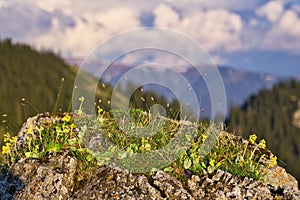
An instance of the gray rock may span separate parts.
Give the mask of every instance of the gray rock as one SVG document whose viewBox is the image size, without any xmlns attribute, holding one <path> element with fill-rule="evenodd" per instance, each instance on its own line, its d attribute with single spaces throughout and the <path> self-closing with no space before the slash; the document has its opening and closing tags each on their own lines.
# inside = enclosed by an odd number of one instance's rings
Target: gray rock
<svg viewBox="0 0 300 200">
<path fill-rule="evenodd" d="M 11 172 L 22 180 L 25 185 L 24 189 L 16 194 L 15 197 L 17 199 L 52 199 L 63 200 L 69 198 L 73 190 L 74 186 L 74 176 L 76 171 L 77 161 L 74 157 L 68 156 L 66 151 L 64 155 L 54 155 L 50 156 L 46 162 L 41 162 L 40 160 L 32 159 L 24 159 L 11 166 Z"/>
<path fill-rule="evenodd" d="M 300 199 L 300 190 L 293 188 L 277 188 L 271 185 L 266 184 L 250 178 L 239 178 L 229 173 L 219 170 L 211 177 L 209 176 L 205 176 L 201 178 L 193 175 L 188 182 L 188 189 L 193 197 L 196 199 L 296 199 Z"/>
<path fill-rule="evenodd" d="M 196 199 L 296 199 L 300 199 L 300 190 L 291 187 L 287 188 L 276 187 L 248 178 L 239 178 L 229 173 L 219 170 L 213 174 L 202 177 L 194 175 L 188 180 L 187 188 L 184 188 L 180 181 L 173 177 L 163 171 L 159 171 L 152 175 L 147 177 L 139 174 L 134 174 L 116 167 L 110 166 L 97 167 L 92 172 L 92 176 L 83 180 L 80 186 L 75 182 L 77 174 L 77 160 L 66 153 L 62 154 L 50 155 L 46 160 L 28 159 L 24 159 L 11 166 L 10 173 L 19 178 L 19 184 L 16 178 L 15 181 L 10 181 L 10 186 L 19 185 L 18 189 L 8 190 L 1 195 L 8 197 L 14 193 L 15 199 L 25 200 L 27 199 L 34 200 L 51 199 L 55 200 L 66 199 L 72 200 L 93 199 L 131 199 L 136 200 L 153 199 L 157 200 L 170 199 L 185 199 L 189 200 Z M 8 181 L 9 177 L 5 179 Z"/>
</svg>

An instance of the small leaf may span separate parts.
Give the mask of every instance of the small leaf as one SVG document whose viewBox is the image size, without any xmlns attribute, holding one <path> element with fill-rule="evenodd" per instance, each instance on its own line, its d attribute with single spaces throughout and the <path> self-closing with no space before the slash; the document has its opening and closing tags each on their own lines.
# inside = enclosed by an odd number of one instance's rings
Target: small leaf
<svg viewBox="0 0 300 200">
<path fill-rule="evenodd" d="M 32 152 L 26 152 L 25 154 L 26 158 L 31 158 L 31 156 Z"/>
<path fill-rule="evenodd" d="M 88 154 L 86 158 L 87 161 L 90 162 L 94 160 L 94 157 L 90 154 Z"/>
<path fill-rule="evenodd" d="M 26 152 L 25 154 L 26 158 L 39 158 L 39 154 L 32 152 Z"/>
<path fill-rule="evenodd" d="M 188 158 L 184 160 L 184 167 L 185 169 L 189 169 L 191 167 L 192 163 L 192 161 Z"/>
<path fill-rule="evenodd" d="M 210 174 L 214 172 L 215 171 L 215 167 L 211 166 L 210 165 L 207 169 L 208 173 Z"/>
<path fill-rule="evenodd" d="M 199 162 L 199 158 L 197 158 L 193 160 L 194 165 L 199 164 L 200 160 Z"/>
<path fill-rule="evenodd" d="M 163 169 L 165 170 L 163 171 L 168 172 L 172 172 L 174 170 L 173 167 L 170 166 Z"/>
<path fill-rule="evenodd" d="M 197 163 L 194 165 L 195 169 L 201 169 L 202 167 L 200 163 Z"/>
<path fill-rule="evenodd" d="M 69 145 L 74 145 L 76 142 L 76 138 L 73 138 L 68 140 Z"/>
<path fill-rule="evenodd" d="M 127 152 L 126 151 L 124 152 L 120 152 L 118 153 L 118 157 L 119 159 L 123 159 L 127 156 Z"/>
<path fill-rule="evenodd" d="M 77 150 L 77 148 L 72 146 L 70 148 L 71 151 L 76 152 Z"/>
<path fill-rule="evenodd" d="M 56 143 L 51 142 L 47 145 L 46 150 L 48 151 L 59 152 L 60 151 L 62 146 L 60 144 L 56 144 Z"/>
<path fill-rule="evenodd" d="M 151 146 L 148 142 L 146 145 L 145 143 L 144 149 L 147 151 L 151 150 Z"/>
</svg>

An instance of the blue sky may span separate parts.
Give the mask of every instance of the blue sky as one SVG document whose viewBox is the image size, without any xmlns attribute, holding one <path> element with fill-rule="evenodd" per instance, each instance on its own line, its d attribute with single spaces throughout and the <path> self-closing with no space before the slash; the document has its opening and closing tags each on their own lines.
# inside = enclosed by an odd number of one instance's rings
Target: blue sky
<svg viewBox="0 0 300 200">
<path fill-rule="evenodd" d="M 100 43 L 118 33 L 140 27 L 151 26 L 170 29 L 180 32 L 194 39 L 206 49 L 216 64 L 227 65 L 246 70 L 258 72 L 265 72 L 285 76 L 300 75 L 300 1 L 294 0 L 201 0 L 153 0 L 149 1 L 135 0 L 112 0 L 108 1 L 100 0 L 91 0 L 87 1 L 79 0 L 53 0 L 49 1 L 39 0 L 0 0 L 0 38 L 11 38 L 15 41 L 27 43 L 39 49 L 50 49 L 61 53 L 62 57 L 69 58 L 75 57 L 84 58 Z"/>
</svg>

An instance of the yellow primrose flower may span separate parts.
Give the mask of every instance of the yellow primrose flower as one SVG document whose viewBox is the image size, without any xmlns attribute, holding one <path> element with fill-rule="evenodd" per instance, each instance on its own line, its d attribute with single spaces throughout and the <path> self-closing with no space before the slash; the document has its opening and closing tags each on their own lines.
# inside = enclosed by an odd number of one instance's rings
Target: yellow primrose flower
<svg viewBox="0 0 300 200">
<path fill-rule="evenodd" d="M 202 142 L 203 142 L 207 139 L 207 135 L 202 135 Z"/>
<path fill-rule="evenodd" d="M 42 126 L 38 126 L 36 127 L 35 127 L 38 132 L 41 133 L 44 129 L 44 127 Z"/>
<path fill-rule="evenodd" d="M 27 131 L 27 134 L 32 134 L 33 133 L 33 129 L 32 125 L 29 125 L 29 127 Z"/>
<path fill-rule="evenodd" d="M 141 140 L 142 143 L 146 143 L 147 141 L 143 136 Z"/>
<path fill-rule="evenodd" d="M 98 110 L 98 115 L 100 115 L 103 111 L 103 109 L 99 106 L 97 106 Z"/>
<path fill-rule="evenodd" d="M 67 123 L 70 122 L 71 118 L 71 116 L 69 116 L 68 114 L 66 115 L 62 118 L 63 121 Z"/>
<path fill-rule="evenodd" d="M 263 138 L 260 142 L 261 148 L 265 149 L 266 147 L 266 142 Z"/>
<path fill-rule="evenodd" d="M 272 167 L 276 165 L 277 163 L 277 157 L 275 155 L 271 154 L 270 158 L 270 162 L 269 167 Z"/>
<path fill-rule="evenodd" d="M 10 137 L 11 137 L 9 133 L 5 133 L 4 136 L 4 141 L 5 143 L 9 141 L 10 141 Z"/>
<path fill-rule="evenodd" d="M 39 150 L 39 145 L 35 145 L 35 148 L 33 149 L 33 153 L 37 154 Z"/>
<path fill-rule="evenodd" d="M 251 136 L 250 134 L 249 141 L 251 144 L 254 144 L 257 138 L 257 135 L 256 134 L 252 134 Z"/>
<path fill-rule="evenodd" d="M 75 128 L 76 128 L 76 126 L 73 122 L 70 126 L 71 130 Z"/>
<path fill-rule="evenodd" d="M 145 150 L 147 151 L 151 150 L 151 146 L 148 142 L 144 147 Z"/>
<path fill-rule="evenodd" d="M 263 154 L 260 159 L 263 160 L 267 159 L 266 158 L 266 154 Z"/>
<path fill-rule="evenodd" d="M 67 126 L 63 126 L 63 128 L 62 132 L 65 133 L 69 133 L 70 132 L 70 128 Z"/>
<path fill-rule="evenodd" d="M 17 136 L 14 136 L 13 138 L 12 136 L 11 143 L 15 143 L 17 140 Z"/>
<path fill-rule="evenodd" d="M 8 144 L 4 146 L 2 146 L 2 154 L 4 155 L 5 154 L 9 154 L 10 152 L 10 146 Z"/>
</svg>

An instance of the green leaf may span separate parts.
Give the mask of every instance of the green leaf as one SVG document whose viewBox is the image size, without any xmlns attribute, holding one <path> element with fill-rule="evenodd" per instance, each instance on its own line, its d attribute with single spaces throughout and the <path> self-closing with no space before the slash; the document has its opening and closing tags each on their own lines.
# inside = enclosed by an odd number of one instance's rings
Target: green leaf
<svg viewBox="0 0 300 200">
<path fill-rule="evenodd" d="M 195 169 L 201 169 L 202 167 L 200 163 L 197 163 L 194 165 Z"/>
<path fill-rule="evenodd" d="M 209 174 L 213 173 L 215 171 L 215 167 L 211 166 L 208 166 L 207 170 Z"/>
<path fill-rule="evenodd" d="M 87 161 L 90 162 L 94 160 L 94 157 L 90 154 L 88 154 L 86 158 Z"/>
<path fill-rule="evenodd" d="M 31 152 L 26 152 L 25 154 L 26 158 L 39 158 L 39 154 L 38 154 Z"/>
<path fill-rule="evenodd" d="M 123 159 L 127 156 L 127 152 L 126 151 L 124 152 L 120 152 L 118 153 L 118 157 L 119 159 Z"/>
<path fill-rule="evenodd" d="M 71 151 L 76 152 L 77 150 L 77 148 L 72 146 L 70 148 Z"/>
<path fill-rule="evenodd" d="M 87 130 L 87 126 L 85 125 L 81 127 L 81 129 L 78 134 L 78 137 L 82 140 L 84 135 Z"/>
<path fill-rule="evenodd" d="M 76 142 L 76 138 L 73 138 L 68 140 L 69 145 L 74 145 Z"/>
<path fill-rule="evenodd" d="M 191 167 L 192 163 L 192 162 L 188 157 L 186 160 L 185 158 L 183 165 L 184 163 L 184 168 L 187 169 L 189 169 Z"/>
<path fill-rule="evenodd" d="M 168 172 L 172 172 L 174 170 L 173 167 L 170 166 L 163 169 L 165 170 L 163 171 Z"/>
<path fill-rule="evenodd" d="M 51 142 L 47 145 L 46 150 L 48 151 L 59 152 L 61 150 L 62 146 L 63 145 L 59 144 Z"/>
</svg>

